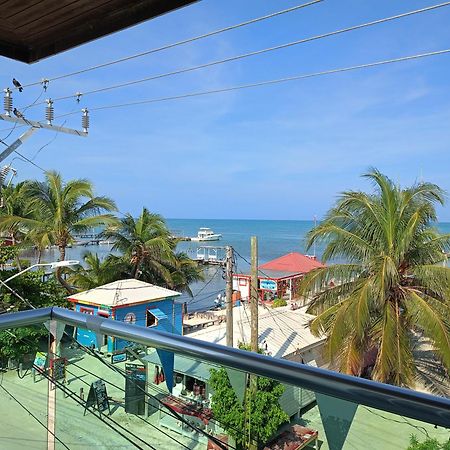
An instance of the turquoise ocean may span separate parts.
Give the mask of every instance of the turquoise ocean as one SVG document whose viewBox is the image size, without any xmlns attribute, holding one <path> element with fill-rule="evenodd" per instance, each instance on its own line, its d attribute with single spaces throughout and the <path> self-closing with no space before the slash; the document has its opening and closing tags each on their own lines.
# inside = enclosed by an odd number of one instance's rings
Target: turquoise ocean
<svg viewBox="0 0 450 450">
<path fill-rule="evenodd" d="M 220 246 L 232 245 L 236 252 L 236 272 L 244 272 L 249 270 L 250 250 L 250 236 L 258 236 L 258 244 L 259 262 L 263 263 L 290 252 L 298 252 L 317 255 L 320 260 L 324 249 L 323 245 L 318 245 L 314 248 L 306 249 L 306 235 L 315 226 L 313 221 L 257 220 L 200 219 L 167 219 L 168 228 L 177 236 L 196 236 L 199 228 L 204 227 L 210 228 L 216 233 L 222 234 L 222 240 L 208 243 L 188 242 L 180 242 L 178 249 L 185 252 L 191 257 L 196 257 L 198 247 L 203 245 Z M 211 308 L 218 293 L 224 293 L 225 283 L 222 267 L 217 266 L 205 266 L 205 280 L 191 285 L 193 297 L 183 294 L 180 299 L 187 302 L 189 311 L 203 310 Z M 111 247 L 107 245 L 84 247 L 74 247 L 68 250 L 67 258 L 81 260 L 83 255 L 87 250 L 98 253 L 101 258 L 106 257 L 111 251 Z M 57 260 L 58 255 L 56 250 L 48 250 L 44 256 L 47 261 Z M 440 223 L 437 228 L 444 233 L 450 233 L 450 223 Z"/>
</svg>

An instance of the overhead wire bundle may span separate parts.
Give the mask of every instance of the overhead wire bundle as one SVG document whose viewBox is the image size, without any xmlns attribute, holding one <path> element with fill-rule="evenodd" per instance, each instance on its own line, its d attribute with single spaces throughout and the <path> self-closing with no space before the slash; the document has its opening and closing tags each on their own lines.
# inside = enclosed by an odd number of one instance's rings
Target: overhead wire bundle
<svg viewBox="0 0 450 450">
<path fill-rule="evenodd" d="M 449 6 L 450 1 L 406 12 L 312 36 L 219 60 L 208 62 L 197 66 L 181 68 L 170 72 L 154 75 L 141 79 L 128 81 L 83 92 L 79 91 L 76 94 L 53 98 L 53 102 L 66 99 L 75 98 L 78 102 L 83 97 L 88 95 L 125 87 L 157 79 L 205 68 L 262 54 L 353 31 L 440 9 Z M 450 49 L 443 49 L 392 58 L 366 63 L 302 74 L 226 87 L 155 98 L 115 104 L 95 106 L 89 110 L 95 111 L 167 101 L 227 92 L 281 83 L 308 78 L 374 67 L 449 53 Z M 165 50 L 248 25 L 321 3 L 324 0 L 316 0 L 241 23 L 187 39 L 108 62 L 54 77 L 45 78 L 47 83 L 61 79 L 100 69 Z M 42 81 L 25 84 L 22 87 L 27 87 L 42 84 Z M 71 115 L 75 113 L 57 114 L 56 119 Z"/>
</svg>

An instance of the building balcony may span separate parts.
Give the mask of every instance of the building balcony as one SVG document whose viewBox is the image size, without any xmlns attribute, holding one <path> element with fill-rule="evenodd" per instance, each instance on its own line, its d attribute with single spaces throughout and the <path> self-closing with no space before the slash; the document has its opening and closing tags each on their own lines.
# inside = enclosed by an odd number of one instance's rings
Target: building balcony
<svg viewBox="0 0 450 450">
<path fill-rule="evenodd" d="M 3 357 L 0 378 L 0 449 L 82 449 L 86 448 L 191 449 L 252 448 L 283 449 L 318 448 L 322 450 L 357 449 L 407 450 L 412 434 L 420 441 L 430 438 L 443 443 L 450 438 L 450 399 L 353 377 L 295 362 L 236 349 L 97 316 L 92 316 L 61 308 L 54 307 L 0 315 L 0 330 L 19 342 L 21 351 L 18 359 Z M 125 340 L 130 344 L 121 350 L 109 354 L 106 345 L 98 348 L 81 346 L 74 338 L 77 327 L 96 333 L 98 345 L 107 342 L 106 336 Z M 281 411 L 283 423 L 271 434 L 261 419 L 271 407 Z M 270 395 L 257 395 L 281 385 L 276 402 Z M 30 327 L 36 332 L 34 337 L 20 338 L 23 327 Z M 218 398 L 220 380 L 226 384 L 223 396 Z M 39 352 L 29 352 L 39 342 Z M 227 412 L 226 405 L 234 405 Z"/>
</svg>

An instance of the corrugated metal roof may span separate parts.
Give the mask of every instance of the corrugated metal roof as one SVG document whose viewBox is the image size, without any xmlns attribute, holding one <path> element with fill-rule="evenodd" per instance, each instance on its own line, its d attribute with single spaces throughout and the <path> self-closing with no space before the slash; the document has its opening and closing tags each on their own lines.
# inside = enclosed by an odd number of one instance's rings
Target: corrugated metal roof
<svg viewBox="0 0 450 450">
<path fill-rule="evenodd" d="M 264 344 L 267 343 L 267 350 L 272 356 L 280 358 L 285 357 L 302 349 L 323 340 L 312 335 L 307 324 L 314 316 L 305 313 L 306 308 L 302 308 L 295 310 L 291 310 L 289 306 L 271 309 L 259 306 L 258 327 L 259 325 L 259 344 L 264 350 Z M 236 347 L 239 342 L 245 343 L 249 343 L 251 334 L 250 323 L 250 315 L 249 306 L 242 306 L 233 307 L 233 320 L 234 342 Z M 226 345 L 226 324 L 215 325 L 189 333 L 187 336 L 198 339 L 223 345 Z"/>
<path fill-rule="evenodd" d="M 116 306 L 120 306 L 157 300 L 181 295 L 180 293 L 161 287 L 135 279 L 126 279 L 113 282 L 96 288 L 72 295 L 67 298 L 71 301 L 97 305 Z"/>
<path fill-rule="evenodd" d="M 293 252 L 275 259 L 264 264 L 259 266 L 259 270 L 267 270 L 282 271 L 298 273 L 306 273 L 314 269 L 319 268 L 324 266 L 321 262 L 317 260 L 312 257 L 307 256 L 297 252 Z"/>
</svg>

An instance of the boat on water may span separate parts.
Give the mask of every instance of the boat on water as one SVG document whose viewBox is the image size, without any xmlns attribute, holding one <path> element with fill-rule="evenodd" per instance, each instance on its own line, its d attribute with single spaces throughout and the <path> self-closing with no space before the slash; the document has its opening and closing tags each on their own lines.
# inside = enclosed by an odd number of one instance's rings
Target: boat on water
<svg viewBox="0 0 450 450">
<path fill-rule="evenodd" d="M 198 242 L 207 241 L 217 241 L 221 239 L 222 235 L 220 234 L 215 233 L 209 228 L 203 227 L 201 228 L 200 228 L 198 232 L 197 237 L 193 237 L 192 236 L 191 241 L 200 241 Z"/>
</svg>

